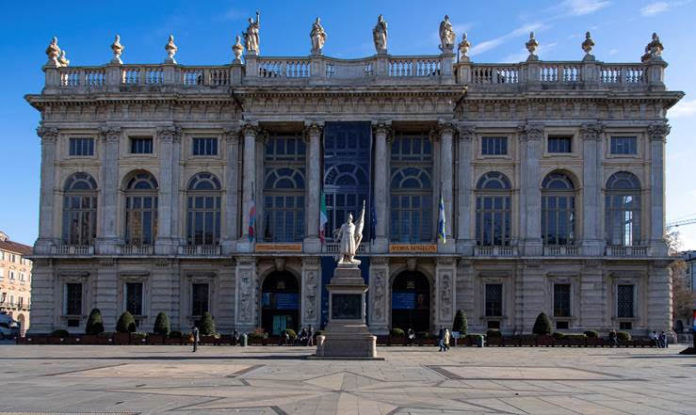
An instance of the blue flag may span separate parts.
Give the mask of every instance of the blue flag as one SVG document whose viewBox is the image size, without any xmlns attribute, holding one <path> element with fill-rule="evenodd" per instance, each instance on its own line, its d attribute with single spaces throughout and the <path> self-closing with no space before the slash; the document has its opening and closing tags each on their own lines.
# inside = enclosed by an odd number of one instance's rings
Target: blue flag
<svg viewBox="0 0 696 415">
<path fill-rule="evenodd" d="M 437 235 L 438 233 L 438 238 L 444 245 L 446 242 L 446 223 L 445 214 L 444 199 L 441 193 L 439 204 L 439 211 L 438 228 Z"/>
<path fill-rule="evenodd" d="M 376 228 L 377 220 L 375 207 L 373 202 L 371 209 L 371 215 L 370 236 L 370 240 L 374 240 L 376 236 Z"/>
</svg>

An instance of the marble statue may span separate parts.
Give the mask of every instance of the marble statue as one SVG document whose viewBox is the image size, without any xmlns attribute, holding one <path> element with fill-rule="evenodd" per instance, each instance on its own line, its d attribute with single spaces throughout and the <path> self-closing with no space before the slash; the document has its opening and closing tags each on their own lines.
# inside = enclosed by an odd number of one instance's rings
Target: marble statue
<svg viewBox="0 0 696 415">
<path fill-rule="evenodd" d="M 241 45 L 241 40 L 239 35 L 237 35 L 235 44 L 232 47 L 233 52 L 235 59 L 234 58 L 234 63 L 241 63 L 241 57 L 243 53 L 244 48 L 242 44 Z"/>
<path fill-rule="evenodd" d="M 453 27 L 449 19 L 448 15 L 445 15 L 444 20 L 440 23 L 439 34 L 441 42 L 440 49 L 443 51 L 452 51 L 456 37 Z"/>
<path fill-rule="evenodd" d="M 582 42 L 581 46 L 583 51 L 585 52 L 586 56 L 591 56 L 591 52 L 595 44 L 591 36 L 591 33 L 588 31 L 585 36 L 585 40 Z"/>
<path fill-rule="evenodd" d="M 378 53 L 386 53 L 387 47 L 388 32 L 387 31 L 387 22 L 384 20 L 383 15 L 380 14 L 376 25 L 373 29 L 373 37 L 375 48 Z"/>
<path fill-rule="evenodd" d="M 312 31 L 311 29 L 310 35 L 312 47 L 312 54 L 321 54 L 321 52 L 325 43 L 327 35 L 323 27 L 320 22 L 320 18 L 318 16 L 312 26 Z"/>
<path fill-rule="evenodd" d="M 58 63 L 59 63 L 61 67 L 65 67 L 69 66 L 70 61 L 67 59 L 66 54 L 66 49 L 65 51 L 64 49 L 60 51 L 60 54 L 58 58 Z"/>
<path fill-rule="evenodd" d="M 45 52 L 48 57 L 48 61 L 46 65 L 50 66 L 54 66 L 56 67 L 60 66 L 59 57 L 61 53 L 61 50 L 58 45 L 58 39 L 54 36 L 51 41 Z"/>
<path fill-rule="evenodd" d="M 249 24 L 246 30 L 243 34 L 245 42 L 245 46 L 248 52 L 252 54 L 259 54 L 260 50 L 259 30 L 260 26 L 260 13 L 257 9 L 256 14 L 256 21 L 252 18 L 248 19 Z"/>
<path fill-rule="evenodd" d="M 338 264 L 360 265 L 360 261 L 354 259 L 363 236 L 362 231 L 363 233 L 365 214 L 365 201 L 363 201 L 362 211 L 356 223 L 353 223 L 353 218 L 352 214 L 349 214 L 346 221 L 336 233 L 336 239 L 340 240 L 339 247 Z"/>
<path fill-rule="evenodd" d="M 174 37 L 170 34 L 168 39 L 168 43 L 164 47 L 166 51 L 168 56 L 165 60 L 165 63 L 170 64 L 175 64 L 177 63 L 174 57 L 178 49 L 174 42 Z"/>
<path fill-rule="evenodd" d="M 645 50 L 645 54 L 641 58 L 641 62 L 645 62 L 653 58 L 661 59 L 662 51 L 663 53 L 664 48 L 661 42 L 657 33 L 653 33 L 651 42 L 646 45 Z"/>
<path fill-rule="evenodd" d="M 122 64 L 121 56 L 125 48 L 120 42 L 120 36 L 117 34 L 114 41 L 111 46 L 112 52 L 113 50 L 113 55 L 114 55 L 111 61 L 112 64 Z"/>
<path fill-rule="evenodd" d="M 459 60 L 463 62 L 468 62 L 469 60 L 468 53 L 470 49 L 471 45 L 472 44 L 468 41 L 467 34 L 468 33 L 463 33 L 462 40 L 459 44 L 458 46 L 459 52 Z"/>
</svg>

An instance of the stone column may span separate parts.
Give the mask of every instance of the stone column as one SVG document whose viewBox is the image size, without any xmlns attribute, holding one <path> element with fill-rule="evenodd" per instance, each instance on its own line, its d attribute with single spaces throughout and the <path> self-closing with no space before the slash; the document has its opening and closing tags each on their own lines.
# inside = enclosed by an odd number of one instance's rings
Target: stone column
<svg viewBox="0 0 696 415">
<path fill-rule="evenodd" d="M 96 249 L 99 254 L 112 254 L 117 253 L 119 246 L 123 243 L 123 239 L 119 237 L 117 226 L 119 222 L 118 217 L 120 212 L 118 211 L 119 181 L 118 161 L 119 153 L 119 142 L 122 136 L 121 128 L 108 126 L 101 129 L 101 133 L 103 144 L 101 156 L 101 177 L 98 185 L 101 190 L 101 205 L 98 206 L 100 222 L 98 229 L 97 245 Z"/>
<path fill-rule="evenodd" d="M 118 285 L 120 282 L 115 264 L 112 259 L 104 259 L 99 261 L 96 271 L 95 280 L 94 294 L 95 307 L 100 309 L 102 316 L 105 331 L 115 331 L 115 325 L 119 316 L 119 307 L 117 303 L 118 293 Z M 89 313 L 90 309 L 85 309 L 82 313 Z"/>
<path fill-rule="evenodd" d="M 477 313 L 474 308 L 474 299 L 476 295 L 475 291 L 474 282 L 475 271 L 473 266 L 473 262 L 469 259 L 460 259 L 457 264 L 456 275 L 456 292 L 455 310 L 462 310 L 469 319 L 473 319 Z"/>
<path fill-rule="evenodd" d="M 301 308 L 300 327 L 307 327 L 312 324 L 315 331 L 319 329 L 321 321 L 321 284 L 322 282 L 320 262 L 318 257 L 304 257 L 302 261 L 302 280 L 301 289 L 302 299 Z"/>
<path fill-rule="evenodd" d="M 441 257 L 436 261 L 436 281 L 435 285 L 436 289 L 435 303 L 434 307 L 435 313 L 435 319 L 436 329 L 441 326 L 451 328 L 454 318 L 456 302 L 456 265 L 454 259 Z"/>
<path fill-rule="evenodd" d="M 647 325 L 649 330 L 664 331 L 670 334 L 672 333 L 672 316 L 673 312 L 672 291 L 672 276 L 668 261 L 656 261 L 651 264 L 648 278 L 647 291 L 647 308 Z M 639 303 L 635 309 L 641 309 Z"/>
<path fill-rule="evenodd" d="M 383 257 L 371 257 L 369 272 L 370 273 L 368 293 L 369 300 L 368 315 L 369 328 L 371 333 L 379 335 L 389 333 L 389 311 L 388 307 L 389 301 L 389 263 L 387 258 Z"/>
<path fill-rule="evenodd" d="M 666 256 L 668 252 L 667 246 L 664 240 L 665 222 L 665 190 L 664 186 L 665 168 L 665 147 L 666 137 L 670 131 L 670 126 L 664 123 L 654 124 L 648 127 L 648 135 L 650 142 L 650 217 L 649 239 L 651 255 L 658 256 Z"/>
<path fill-rule="evenodd" d="M 245 252 L 251 252 L 253 249 L 253 243 L 249 239 L 250 211 L 252 207 L 259 199 L 255 192 L 256 180 L 256 141 L 258 133 L 258 128 L 251 124 L 247 124 L 242 127 L 243 143 L 243 171 L 242 175 L 243 179 L 242 190 L 242 227 L 241 232 L 242 236 L 237 245 L 238 250 Z M 259 206 L 256 206 L 257 211 Z M 257 225 L 256 229 L 260 228 Z"/>
<path fill-rule="evenodd" d="M 374 172 L 374 200 L 376 217 L 375 238 L 371 252 L 388 252 L 388 246 L 387 223 L 388 219 L 387 208 L 388 204 L 387 202 L 390 192 L 389 178 L 390 176 L 388 171 L 389 161 L 389 154 L 387 150 L 387 138 L 390 132 L 390 123 L 378 123 L 373 127 L 375 143 Z M 366 222 L 370 225 L 372 217 L 372 212 L 366 212 L 367 217 Z"/>
<path fill-rule="evenodd" d="M 236 310 L 235 313 L 235 328 L 241 333 L 253 331 L 257 325 L 257 318 L 259 303 L 257 298 L 258 286 L 258 282 L 256 272 L 256 260 L 252 257 L 241 257 L 237 259 L 235 271 L 236 284 L 235 297 Z"/>
<path fill-rule="evenodd" d="M 453 144 L 453 137 L 455 130 L 454 126 L 449 123 L 443 123 L 440 127 L 440 176 L 439 185 L 434 193 L 437 201 L 436 206 L 439 206 L 439 202 L 441 195 L 444 200 L 446 238 L 447 240 L 444 245 L 437 236 L 437 219 L 436 222 L 436 230 L 435 234 L 438 241 L 438 252 L 454 252 L 456 247 L 456 240 L 453 233 Z M 439 208 L 436 208 L 436 218 L 439 218 Z"/>
<path fill-rule="evenodd" d="M 580 281 L 580 306 L 579 308 L 580 312 L 578 324 L 581 328 L 599 330 L 604 330 L 606 327 L 605 319 L 608 313 L 607 306 L 607 291 L 603 279 L 603 272 L 600 260 L 589 260 L 584 263 Z"/>
<path fill-rule="evenodd" d="M 50 260 L 44 259 L 35 259 L 33 263 L 31 287 L 32 291 L 31 312 L 29 334 L 49 334 L 54 328 L 54 319 L 56 319 L 56 314 L 60 312 L 58 303 L 63 301 L 55 294 L 55 288 L 57 285 L 57 277 L 54 273 L 53 267 Z"/>
<path fill-rule="evenodd" d="M 543 126 L 536 124 L 528 124 L 520 127 L 520 164 L 521 168 L 520 181 L 520 196 L 519 211 L 522 246 L 522 255 L 531 256 L 541 255 L 543 250 L 541 235 L 541 198 L 539 168 L 539 162 L 541 154 L 541 146 L 544 133 Z"/>
<path fill-rule="evenodd" d="M 224 223 L 221 232 L 221 243 L 223 255 L 228 255 L 236 249 L 236 243 L 239 237 L 238 220 L 239 216 L 238 207 L 239 143 L 239 130 L 235 128 L 224 129 L 223 138 L 226 148 L 226 157 L 224 169 L 224 186 L 225 192 L 223 212 Z"/>
<path fill-rule="evenodd" d="M 157 238 L 155 244 L 156 253 L 166 255 L 176 253 L 178 242 L 176 231 L 172 228 L 178 209 L 178 186 L 174 184 L 178 182 L 178 160 L 175 156 L 175 143 L 179 141 L 180 137 L 180 129 L 174 126 L 162 127 L 157 130 L 157 139 L 159 146 L 160 165 L 158 203 L 158 217 Z"/>
<path fill-rule="evenodd" d="M 317 253 L 321 251 L 321 242 L 319 238 L 319 222 L 322 180 L 321 167 L 321 137 L 323 125 L 318 123 L 312 122 L 306 126 L 306 136 L 308 144 L 307 159 L 307 177 L 305 193 L 306 207 L 306 230 L 304 242 L 304 252 Z"/>
<path fill-rule="evenodd" d="M 602 124 L 584 124 L 580 130 L 583 146 L 583 180 L 582 245 L 583 255 L 598 256 L 603 254 L 604 242 L 601 233 L 601 217 L 602 213 L 601 188 L 601 140 L 603 128 Z"/>
<path fill-rule="evenodd" d="M 458 151 L 456 164 L 457 164 L 457 243 L 457 253 L 467 256 L 473 255 L 473 251 L 475 244 L 475 240 L 472 236 L 471 225 L 473 183 L 472 152 L 472 144 L 475 133 L 475 126 L 471 125 L 460 125 L 459 130 Z"/>
<path fill-rule="evenodd" d="M 60 223 L 55 221 L 54 213 L 55 205 L 54 207 L 56 186 L 55 180 L 56 172 L 55 168 L 56 156 L 56 145 L 58 137 L 58 128 L 51 128 L 41 127 L 37 129 L 37 133 L 41 139 L 41 176 L 39 230 L 39 235 L 34 248 L 36 254 L 49 254 L 53 246 L 60 243 L 60 228 L 55 228 L 54 223 Z"/>
</svg>

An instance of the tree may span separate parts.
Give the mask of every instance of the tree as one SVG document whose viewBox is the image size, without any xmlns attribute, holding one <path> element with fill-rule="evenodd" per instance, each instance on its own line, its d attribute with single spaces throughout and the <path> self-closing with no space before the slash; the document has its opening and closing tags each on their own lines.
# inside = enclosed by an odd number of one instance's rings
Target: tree
<svg viewBox="0 0 696 415">
<path fill-rule="evenodd" d="M 679 251 L 682 245 L 679 231 L 674 230 L 665 235 L 665 241 L 669 248 L 669 255 L 675 259 L 669 266 L 671 274 L 672 284 L 673 321 L 683 320 L 688 323 L 691 319 L 692 311 L 696 302 L 696 293 L 690 289 L 688 278 L 688 266 L 684 259 L 685 253 Z"/>
<path fill-rule="evenodd" d="M 465 315 L 461 310 L 457 310 L 454 320 L 452 328 L 452 332 L 459 332 L 462 337 L 467 334 L 468 327 L 468 323 Z"/>
<path fill-rule="evenodd" d="M 85 330 L 85 334 L 90 335 L 96 335 L 104 332 L 103 320 L 101 314 L 100 310 L 98 308 L 94 308 L 90 313 L 87 321 Z"/>
<path fill-rule="evenodd" d="M 536 319 L 535 323 L 533 327 L 533 333 L 537 335 L 547 335 L 551 334 L 551 322 L 547 315 L 543 312 L 541 312 Z"/>
<path fill-rule="evenodd" d="M 135 320 L 131 313 L 127 311 L 123 312 L 117 321 L 116 330 L 119 333 L 131 333 L 136 331 L 136 327 Z"/>
<path fill-rule="evenodd" d="M 168 317 L 166 313 L 161 312 L 157 314 L 154 326 L 154 333 L 164 336 L 168 336 L 170 332 L 170 322 Z"/>
<path fill-rule="evenodd" d="M 203 335 L 214 335 L 216 332 L 214 320 L 209 312 L 205 312 L 202 317 L 200 324 L 200 333 Z"/>
</svg>

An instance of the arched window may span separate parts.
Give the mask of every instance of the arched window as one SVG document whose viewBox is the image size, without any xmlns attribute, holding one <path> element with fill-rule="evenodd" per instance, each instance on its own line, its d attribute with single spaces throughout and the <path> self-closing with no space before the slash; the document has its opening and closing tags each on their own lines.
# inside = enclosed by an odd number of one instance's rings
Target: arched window
<svg viewBox="0 0 696 415">
<path fill-rule="evenodd" d="M 294 242 L 301 241 L 305 234 L 305 164 L 306 146 L 300 133 L 273 133 L 265 143 L 264 162 L 264 218 L 263 229 L 264 241 L 271 242 Z"/>
<path fill-rule="evenodd" d="M 572 182 L 567 175 L 560 173 L 549 173 L 542 182 L 541 218 L 542 238 L 545 245 L 569 245 L 574 243 L 576 235 L 575 230 L 576 221 L 575 210 L 575 190 Z"/>
<path fill-rule="evenodd" d="M 479 179 L 476 189 L 476 233 L 477 245 L 481 246 L 500 245 L 509 245 L 511 236 L 511 188 L 510 183 L 507 177 L 501 173 L 497 172 L 490 172 L 485 174 Z"/>
<path fill-rule="evenodd" d="M 432 241 L 433 237 L 432 232 L 433 223 L 432 204 L 432 147 L 427 134 L 397 134 L 391 145 L 391 195 L 390 208 L 391 212 L 390 235 L 390 241 L 406 243 Z"/>
<path fill-rule="evenodd" d="M 640 238 L 640 225 L 641 209 L 640 194 L 641 190 L 640 183 L 637 177 L 631 173 L 627 172 L 617 172 L 610 177 L 607 184 L 605 203 L 605 222 L 607 237 L 607 243 L 611 245 L 638 245 L 641 243 Z"/>
<path fill-rule="evenodd" d="M 209 173 L 198 173 L 189 181 L 187 200 L 187 245 L 219 245 L 221 223 L 220 218 L 221 207 L 220 184 L 218 178 Z"/>
<path fill-rule="evenodd" d="M 157 234 L 158 186 L 156 179 L 149 172 L 140 172 L 133 175 L 127 182 L 125 191 L 126 195 L 126 222 L 125 240 L 127 245 L 153 245 Z"/>
<path fill-rule="evenodd" d="M 66 181 L 64 188 L 63 219 L 63 243 L 70 245 L 92 245 L 96 236 L 97 204 L 97 186 L 95 181 L 90 174 L 79 172 L 70 176 Z"/>
</svg>

